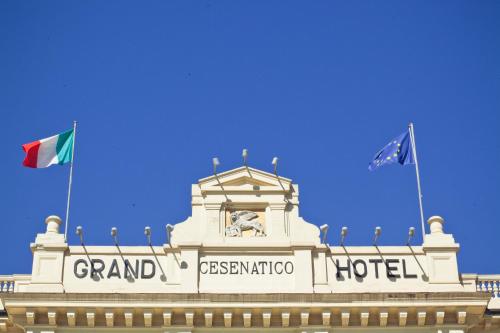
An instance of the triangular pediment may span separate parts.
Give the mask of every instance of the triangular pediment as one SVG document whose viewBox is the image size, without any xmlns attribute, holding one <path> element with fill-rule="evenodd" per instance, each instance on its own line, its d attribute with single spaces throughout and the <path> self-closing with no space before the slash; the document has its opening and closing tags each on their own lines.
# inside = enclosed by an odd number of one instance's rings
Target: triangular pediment
<svg viewBox="0 0 500 333">
<path fill-rule="evenodd" d="M 242 178 L 238 178 L 226 181 L 221 183 L 223 186 L 241 186 L 245 185 L 262 186 L 272 186 L 276 185 L 274 184 L 257 179 L 249 177 L 240 177 Z"/>
<path fill-rule="evenodd" d="M 239 168 L 234 169 L 213 175 L 199 180 L 198 185 L 204 190 L 208 190 L 221 189 L 221 187 L 230 188 L 234 190 L 240 188 L 243 190 L 264 188 L 269 189 L 274 188 L 286 191 L 290 190 L 291 180 L 271 173 L 249 167 L 244 166 Z"/>
</svg>

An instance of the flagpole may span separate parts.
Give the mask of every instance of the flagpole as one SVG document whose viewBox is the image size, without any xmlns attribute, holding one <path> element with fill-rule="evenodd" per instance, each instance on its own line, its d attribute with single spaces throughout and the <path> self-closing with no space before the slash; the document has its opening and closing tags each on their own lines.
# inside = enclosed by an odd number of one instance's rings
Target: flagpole
<svg viewBox="0 0 500 333">
<path fill-rule="evenodd" d="M 425 229 L 424 216 L 422 200 L 422 194 L 420 180 L 418 163 L 416 149 L 416 144 L 415 139 L 414 128 L 413 123 L 410 123 L 409 126 L 410 135 L 413 157 L 414 157 L 416 174 L 418 193 L 419 204 L 422 233 L 422 240 L 425 241 L 425 233 L 426 235 Z"/>
<path fill-rule="evenodd" d="M 77 121 L 73 121 L 73 139 L 71 155 L 70 170 L 69 178 L 68 191 L 67 204 L 66 211 L 65 226 L 65 230 L 64 237 L 66 243 L 67 241 L 68 224 L 69 218 L 70 201 L 71 193 L 72 182 L 73 168 L 74 152 L 76 137 L 76 133 Z"/>
</svg>

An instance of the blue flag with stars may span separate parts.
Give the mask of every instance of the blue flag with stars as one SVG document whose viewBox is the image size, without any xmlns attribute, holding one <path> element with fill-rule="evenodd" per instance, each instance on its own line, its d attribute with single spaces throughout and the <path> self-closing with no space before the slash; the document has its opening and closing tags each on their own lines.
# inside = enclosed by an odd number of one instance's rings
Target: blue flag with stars
<svg viewBox="0 0 500 333">
<path fill-rule="evenodd" d="M 409 130 L 408 130 L 389 142 L 386 146 L 376 153 L 373 159 L 370 163 L 368 167 L 369 171 L 372 171 L 382 166 L 395 163 L 398 163 L 402 165 L 415 164 L 414 159 L 412 152 L 411 138 Z"/>
</svg>

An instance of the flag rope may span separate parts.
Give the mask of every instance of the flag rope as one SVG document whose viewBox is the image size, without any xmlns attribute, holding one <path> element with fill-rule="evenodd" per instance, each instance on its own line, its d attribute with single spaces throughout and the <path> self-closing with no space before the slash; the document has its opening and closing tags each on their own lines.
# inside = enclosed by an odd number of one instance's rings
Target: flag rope
<svg viewBox="0 0 500 333">
<path fill-rule="evenodd" d="M 422 240 L 424 243 L 425 239 L 425 229 L 424 216 L 422 200 L 422 194 L 420 180 L 419 170 L 417 157 L 416 148 L 414 129 L 413 123 L 410 123 L 409 126 L 410 136 L 412 148 L 413 158 L 414 156 L 416 174 L 418 193 L 419 204 L 420 214 L 422 233 Z"/>
<path fill-rule="evenodd" d="M 76 137 L 76 129 L 77 123 L 75 120 L 73 123 L 73 139 L 71 155 L 70 170 L 69 178 L 68 191 L 67 204 L 66 211 L 65 224 L 64 239 L 66 243 L 67 241 L 68 224 L 69 218 L 70 202 L 72 183 L 73 168 L 74 152 Z"/>
</svg>

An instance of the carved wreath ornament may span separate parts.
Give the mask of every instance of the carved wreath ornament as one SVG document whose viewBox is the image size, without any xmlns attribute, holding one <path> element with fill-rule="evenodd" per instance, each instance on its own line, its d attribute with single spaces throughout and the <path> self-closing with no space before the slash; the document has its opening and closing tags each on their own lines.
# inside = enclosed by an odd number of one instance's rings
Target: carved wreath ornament
<svg viewBox="0 0 500 333">
<path fill-rule="evenodd" d="M 258 216 L 255 212 L 249 211 L 236 211 L 230 214 L 231 220 L 231 225 L 226 228 L 225 232 L 226 236 L 231 237 L 241 237 L 243 231 L 254 230 L 254 236 L 265 236 L 264 228 L 262 224 L 257 220 Z"/>
</svg>

